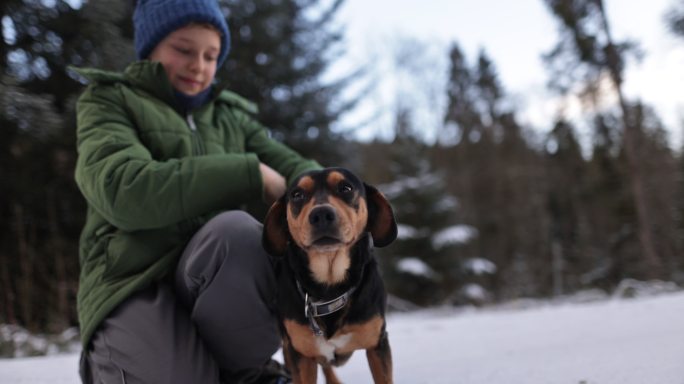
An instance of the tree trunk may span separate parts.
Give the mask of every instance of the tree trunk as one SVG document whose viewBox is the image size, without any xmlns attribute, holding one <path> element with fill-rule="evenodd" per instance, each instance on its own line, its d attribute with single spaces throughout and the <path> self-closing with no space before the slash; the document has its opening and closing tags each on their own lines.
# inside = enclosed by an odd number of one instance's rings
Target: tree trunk
<svg viewBox="0 0 684 384">
<path fill-rule="evenodd" d="M 11 283 L 9 270 L 10 266 L 6 255 L 0 253 L 0 285 L 4 293 L 5 309 L 5 321 L 10 324 L 17 324 L 16 316 L 14 312 L 15 298 L 14 290 Z"/>
<path fill-rule="evenodd" d="M 33 318 L 32 298 L 33 294 L 33 267 L 30 258 L 30 251 L 28 245 L 26 233 L 27 229 L 24 222 L 24 214 L 22 206 L 18 203 L 14 203 L 14 211 L 17 239 L 17 251 L 21 273 L 19 287 L 19 307 L 23 324 L 30 328 Z"/>
<path fill-rule="evenodd" d="M 630 112 L 622 90 L 622 79 L 620 57 L 612 39 L 603 0 L 596 0 L 601 12 L 602 21 L 607 40 L 606 54 L 608 67 L 618 95 L 624 128 L 624 142 L 631 187 L 637 214 L 637 229 L 640 246 L 642 251 L 646 269 L 645 273 L 647 278 L 657 278 L 662 276 L 662 262 L 655 249 L 653 240 L 651 220 L 644 185 L 644 180 L 638 158 L 636 144 L 636 125 L 630 118 Z"/>
<path fill-rule="evenodd" d="M 561 242 L 557 239 L 553 239 L 551 246 L 551 254 L 552 258 L 551 263 L 552 271 L 552 275 L 553 297 L 559 297 L 563 294 L 564 286 L 563 275 L 564 263 L 563 248 Z"/>
<path fill-rule="evenodd" d="M 59 232 L 59 228 L 56 205 L 57 203 L 55 196 L 54 189 L 50 188 L 47 193 L 48 207 L 48 218 L 51 237 L 51 245 L 50 249 L 55 262 L 55 279 L 57 307 L 56 318 L 50 321 L 55 331 L 63 331 L 68 325 L 69 317 L 68 290 L 68 285 L 66 263 L 64 253 L 64 249 Z"/>
</svg>

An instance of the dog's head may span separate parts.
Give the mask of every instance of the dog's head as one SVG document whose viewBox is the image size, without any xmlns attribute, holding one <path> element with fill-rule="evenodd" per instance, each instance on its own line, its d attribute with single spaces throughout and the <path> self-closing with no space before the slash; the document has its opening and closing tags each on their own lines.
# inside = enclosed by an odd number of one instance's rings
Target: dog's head
<svg viewBox="0 0 684 384">
<path fill-rule="evenodd" d="M 374 247 L 384 247 L 394 241 L 397 235 L 397 226 L 391 206 L 382 194 L 375 188 L 364 183 L 350 171 L 342 168 L 328 168 L 303 174 L 294 181 L 286 193 L 270 208 L 264 223 L 263 242 L 264 248 L 273 256 L 284 256 L 290 241 L 306 252 L 311 266 L 316 263 L 317 258 L 326 258 L 330 261 L 331 255 L 346 255 L 347 259 L 352 246 L 368 232 L 372 236 Z"/>
</svg>

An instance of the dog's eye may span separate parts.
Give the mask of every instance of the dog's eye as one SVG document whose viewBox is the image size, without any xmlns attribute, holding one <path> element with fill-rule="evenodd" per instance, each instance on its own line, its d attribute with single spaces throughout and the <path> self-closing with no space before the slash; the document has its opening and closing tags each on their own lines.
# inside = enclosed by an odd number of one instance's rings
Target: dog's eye
<svg viewBox="0 0 684 384">
<path fill-rule="evenodd" d="M 295 190 L 291 193 L 290 197 L 292 201 L 299 201 L 303 199 L 304 198 L 304 194 L 303 191 L 299 190 Z"/>
<path fill-rule="evenodd" d="M 345 194 L 353 192 L 354 189 L 353 186 L 347 183 L 341 183 L 338 188 L 340 193 Z"/>
</svg>

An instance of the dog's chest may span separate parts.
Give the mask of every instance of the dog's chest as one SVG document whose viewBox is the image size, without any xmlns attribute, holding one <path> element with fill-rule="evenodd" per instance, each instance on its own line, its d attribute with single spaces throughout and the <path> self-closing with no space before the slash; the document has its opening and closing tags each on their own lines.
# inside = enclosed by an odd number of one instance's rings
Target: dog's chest
<svg viewBox="0 0 684 384">
<path fill-rule="evenodd" d="M 318 356 L 323 357 L 326 361 L 331 362 L 335 357 L 335 353 L 344 353 L 340 351 L 346 350 L 352 338 L 352 334 L 343 334 L 330 339 L 326 339 L 322 336 L 314 336 L 315 341 L 318 351 Z"/>
<path fill-rule="evenodd" d="M 308 325 L 299 323 L 292 320 L 285 320 L 284 324 L 293 346 L 300 353 L 308 357 L 322 359 L 328 362 L 334 361 L 336 355 L 341 355 L 350 354 L 355 350 L 372 348 L 378 343 L 384 324 L 384 318 L 377 316 L 365 322 L 351 325 L 346 325 L 339 329 L 332 337 L 328 338 L 316 335 Z"/>
</svg>

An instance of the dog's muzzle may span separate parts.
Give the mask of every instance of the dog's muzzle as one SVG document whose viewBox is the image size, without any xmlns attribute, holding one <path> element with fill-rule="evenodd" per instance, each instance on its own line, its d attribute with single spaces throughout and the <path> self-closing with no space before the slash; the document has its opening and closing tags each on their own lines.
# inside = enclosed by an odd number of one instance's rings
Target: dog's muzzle
<svg viewBox="0 0 684 384">
<path fill-rule="evenodd" d="M 313 208 L 308 217 L 315 245 L 331 245 L 340 241 L 338 224 L 339 224 L 338 216 L 334 207 L 327 205 L 323 205 Z"/>
</svg>

